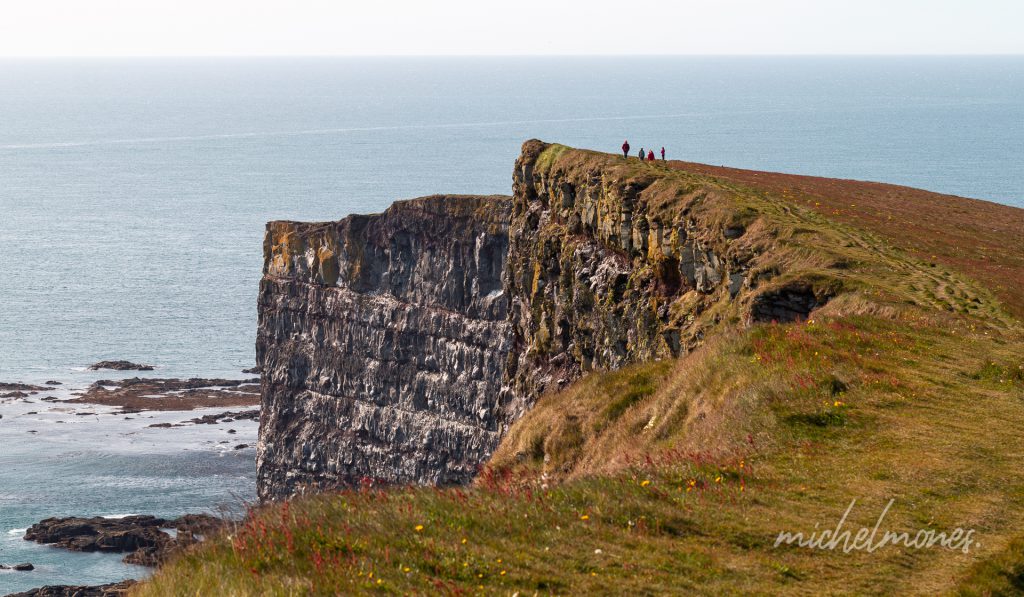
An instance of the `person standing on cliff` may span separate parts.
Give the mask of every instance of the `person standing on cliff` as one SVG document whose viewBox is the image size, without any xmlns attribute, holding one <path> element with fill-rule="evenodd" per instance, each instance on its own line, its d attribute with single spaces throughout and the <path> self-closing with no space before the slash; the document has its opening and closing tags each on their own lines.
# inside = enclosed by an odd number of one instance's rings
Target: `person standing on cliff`
<svg viewBox="0 0 1024 597">
<path fill-rule="evenodd" d="M 655 156 L 653 150 L 648 151 L 647 160 L 652 162 L 655 160 Z"/>
<path fill-rule="evenodd" d="M 624 158 L 628 159 L 628 155 L 630 147 L 628 140 L 625 140 L 623 144 L 622 145 L 622 149 L 624 156 Z"/>
<path fill-rule="evenodd" d="M 665 160 L 666 151 L 664 147 L 662 147 L 660 152 L 661 154 L 661 158 L 663 162 L 667 160 Z"/>
<path fill-rule="evenodd" d="M 641 147 L 639 151 L 639 157 L 640 161 L 643 161 L 645 158 L 645 151 L 643 147 Z"/>
</svg>

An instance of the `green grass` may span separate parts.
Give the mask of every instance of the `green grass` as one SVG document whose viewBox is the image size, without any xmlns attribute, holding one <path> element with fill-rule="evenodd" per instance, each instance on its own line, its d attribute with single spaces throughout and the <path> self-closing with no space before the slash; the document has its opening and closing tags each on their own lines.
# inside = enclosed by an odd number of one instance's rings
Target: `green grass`
<svg viewBox="0 0 1024 597">
<path fill-rule="evenodd" d="M 1020 438 L 1024 423 L 1024 335 L 1019 324 L 986 289 L 960 271 L 905 255 L 869 230 L 833 220 L 776 195 L 727 181 L 699 177 L 660 165 L 618 162 L 624 176 L 661 176 L 679 183 L 662 185 L 665 207 L 700 184 L 713 184 L 721 191 L 707 220 L 749 227 L 743 241 L 772 247 L 758 267 L 776 273 L 771 284 L 801 280 L 836 296 L 804 323 L 744 325 L 742 299 L 717 302 L 693 317 L 708 325 L 704 345 L 680 359 L 651 362 L 587 376 L 558 393 L 545 395 L 510 431 L 477 484 L 467 488 L 389 488 L 313 496 L 260 508 L 241 526 L 177 558 L 135 592 L 142 595 L 471 594 L 650 594 L 764 595 L 785 594 L 1018 594 L 1024 590 L 1024 456 Z M 847 525 L 871 527 L 891 498 L 884 531 L 973 529 L 981 545 L 969 552 L 887 546 L 873 553 L 832 551 L 773 545 L 781 531 L 810 533 L 833 526 L 855 499 Z M 574 161 L 585 170 L 589 159 L 613 159 L 556 146 L 541 156 L 537 168 L 555 168 Z"/>
<path fill-rule="evenodd" d="M 599 383 L 601 391 L 606 395 L 612 396 L 604 410 L 604 419 L 609 422 L 614 422 L 629 408 L 646 398 L 654 394 L 665 376 L 672 367 L 671 363 L 663 361 L 654 364 L 631 367 L 624 370 L 607 374 L 601 377 Z"/>
</svg>

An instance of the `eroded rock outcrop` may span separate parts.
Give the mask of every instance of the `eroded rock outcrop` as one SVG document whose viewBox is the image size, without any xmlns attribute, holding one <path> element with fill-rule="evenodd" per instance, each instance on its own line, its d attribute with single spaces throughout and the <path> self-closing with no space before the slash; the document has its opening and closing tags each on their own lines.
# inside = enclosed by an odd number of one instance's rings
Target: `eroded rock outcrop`
<svg viewBox="0 0 1024 597">
<path fill-rule="evenodd" d="M 468 481 L 496 446 L 510 413 L 520 410 L 502 383 L 511 338 L 502 275 L 507 257 L 509 200 L 503 197 L 436 196 L 396 203 L 381 215 L 354 215 L 335 223 L 271 222 L 266 231 L 264 276 L 260 287 L 257 361 L 263 372 L 261 431 L 257 451 L 259 495 L 264 499 L 286 496 L 303 489 L 355 485 L 364 480 L 445 484 Z"/>
</svg>

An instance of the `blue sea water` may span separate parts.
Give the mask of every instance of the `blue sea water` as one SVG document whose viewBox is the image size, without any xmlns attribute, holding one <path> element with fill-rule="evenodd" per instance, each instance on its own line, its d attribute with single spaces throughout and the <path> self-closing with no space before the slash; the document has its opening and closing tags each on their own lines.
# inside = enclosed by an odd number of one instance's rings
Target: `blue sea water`
<svg viewBox="0 0 1024 597">
<path fill-rule="evenodd" d="M 439 192 L 509 193 L 513 161 L 523 140 L 537 138 L 614 152 L 627 137 L 634 148 L 666 146 L 668 157 L 739 167 L 899 183 L 1024 207 L 1024 57 L 780 58 L 490 58 L 19 60 L 0 61 L 0 381 L 60 381 L 77 388 L 98 378 L 83 367 L 101 359 L 122 358 L 156 364 L 159 376 L 235 376 L 252 363 L 263 226 L 270 219 L 331 220 L 353 212 L 379 212 L 394 200 Z M 168 443 L 106 421 L 62 430 L 28 434 L 25 426 L 37 425 L 20 405 L 0 406 L 0 561 L 46 555 L 46 572 L 34 577 L 0 574 L 0 593 L 50 582 L 115 580 L 138 571 L 118 565 L 116 557 L 26 551 L 15 531 L 47 515 L 198 512 L 252 493 L 252 453 L 225 455 L 208 436 Z M 89 446 L 99 432 L 108 442 Z"/>
</svg>

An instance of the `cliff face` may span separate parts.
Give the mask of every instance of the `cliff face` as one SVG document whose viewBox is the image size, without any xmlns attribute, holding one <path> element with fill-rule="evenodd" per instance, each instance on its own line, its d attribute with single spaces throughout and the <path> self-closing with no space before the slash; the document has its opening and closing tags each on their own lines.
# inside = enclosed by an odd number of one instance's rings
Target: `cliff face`
<svg viewBox="0 0 1024 597">
<path fill-rule="evenodd" d="M 730 192 L 708 179 L 675 173 L 663 166 L 528 141 L 513 171 L 513 198 L 434 197 L 397 203 L 382 215 L 354 216 L 329 224 L 270 223 L 266 237 L 257 356 L 263 368 L 263 409 L 258 457 L 259 493 L 264 499 L 288 495 L 302 488 L 355 484 L 365 477 L 391 482 L 452 483 L 468 481 L 496 447 L 503 433 L 546 391 L 559 389 L 590 370 L 618 368 L 628 363 L 675 357 L 701 343 L 707 329 L 725 317 L 738 322 L 741 308 L 748 320 L 794 319 L 818 305 L 813 289 L 797 284 L 756 292 L 760 282 L 778 273 L 757 265 L 770 235 L 758 231 L 758 214 L 732 201 Z"/>
<path fill-rule="evenodd" d="M 704 323 L 699 316 L 716 302 L 734 297 L 742 288 L 757 250 L 739 239 L 745 234 L 745 218 L 715 211 L 718 191 L 698 183 L 690 184 L 661 177 L 639 162 L 529 141 L 515 165 L 509 265 L 506 280 L 514 337 L 513 357 L 507 375 L 517 394 L 535 396 L 546 390 L 560 388 L 590 369 L 615 369 L 627 363 L 677 356 L 701 341 Z"/>
<path fill-rule="evenodd" d="M 363 479 L 440 484 L 466 482 L 496 446 L 511 396 L 502 383 L 511 338 L 502 278 L 508 247 L 509 199 L 500 197 L 433 197 L 396 203 L 381 215 L 351 216 L 335 223 L 271 222 L 266 229 L 264 274 L 259 295 L 258 363 L 263 367 L 263 404 L 258 455 L 258 490 L 262 499 L 286 496 L 302 490 L 357 484 Z"/>
</svg>

